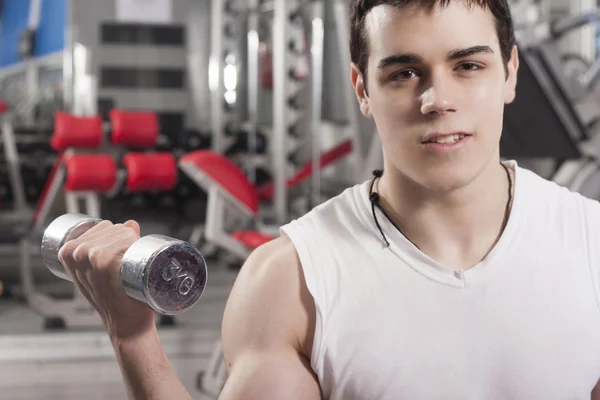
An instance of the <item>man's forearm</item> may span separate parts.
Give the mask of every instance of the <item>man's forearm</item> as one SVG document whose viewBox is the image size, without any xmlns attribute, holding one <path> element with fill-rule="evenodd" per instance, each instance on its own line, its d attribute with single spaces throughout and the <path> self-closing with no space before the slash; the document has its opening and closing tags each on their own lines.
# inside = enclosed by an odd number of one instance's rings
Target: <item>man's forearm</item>
<svg viewBox="0 0 600 400">
<path fill-rule="evenodd" d="M 161 345 L 156 328 L 142 334 L 123 340 L 112 338 L 112 342 L 121 370 L 127 390 L 130 399 L 158 400 L 167 399 L 192 399 L 173 369 Z"/>
</svg>

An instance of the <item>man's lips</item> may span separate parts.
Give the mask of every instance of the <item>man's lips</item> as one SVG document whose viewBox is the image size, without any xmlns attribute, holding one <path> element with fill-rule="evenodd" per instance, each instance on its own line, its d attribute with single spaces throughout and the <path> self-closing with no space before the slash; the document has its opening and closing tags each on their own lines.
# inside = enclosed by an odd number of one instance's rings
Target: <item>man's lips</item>
<svg viewBox="0 0 600 400">
<path fill-rule="evenodd" d="M 432 133 L 427 135 L 421 142 L 422 144 L 431 143 L 441 143 L 448 142 L 450 143 L 464 138 L 465 137 L 472 136 L 472 134 L 467 132 L 461 131 L 454 131 L 456 132 L 442 133 Z"/>
</svg>

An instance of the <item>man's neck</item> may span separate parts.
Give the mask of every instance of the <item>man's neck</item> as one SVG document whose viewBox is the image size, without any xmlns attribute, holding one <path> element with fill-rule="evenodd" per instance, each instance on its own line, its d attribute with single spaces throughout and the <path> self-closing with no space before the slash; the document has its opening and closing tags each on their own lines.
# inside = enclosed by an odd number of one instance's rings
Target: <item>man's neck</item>
<svg viewBox="0 0 600 400">
<path fill-rule="evenodd" d="M 479 263 L 491 250 L 500 236 L 505 222 L 509 183 L 506 172 L 498 160 L 492 160 L 472 183 L 462 188 L 443 193 L 429 191 L 408 178 L 399 171 L 387 168 L 376 189 L 380 193 L 382 204 L 389 216 L 407 238 L 411 241 L 423 252 L 442 264 L 457 270 L 466 270 Z"/>
</svg>

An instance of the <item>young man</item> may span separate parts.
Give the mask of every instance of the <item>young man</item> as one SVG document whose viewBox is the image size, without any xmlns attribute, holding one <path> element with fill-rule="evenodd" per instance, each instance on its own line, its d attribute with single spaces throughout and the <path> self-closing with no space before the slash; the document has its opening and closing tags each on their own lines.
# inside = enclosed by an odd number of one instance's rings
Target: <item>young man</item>
<svg viewBox="0 0 600 400">
<path fill-rule="evenodd" d="M 233 287 L 224 317 L 222 339 L 229 377 L 220 399 L 342 399 L 346 400 L 397 399 L 589 399 L 600 376 L 600 205 L 519 168 L 514 162 L 500 163 L 499 146 L 504 105 L 513 101 L 519 63 L 507 0 L 456 1 L 412 0 L 357 0 L 351 16 L 352 80 L 363 115 L 375 119 L 383 147 L 385 166 L 371 181 L 356 186 L 281 229 L 283 236 L 251 254 Z M 121 255 L 138 236 L 139 228 L 134 221 L 119 226 L 106 222 L 64 247 L 60 255 L 77 279 L 77 283 L 104 318 L 132 398 L 171 399 L 189 398 L 161 350 L 151 311 L 125 298 L 117 279 Z"/>
</svg>

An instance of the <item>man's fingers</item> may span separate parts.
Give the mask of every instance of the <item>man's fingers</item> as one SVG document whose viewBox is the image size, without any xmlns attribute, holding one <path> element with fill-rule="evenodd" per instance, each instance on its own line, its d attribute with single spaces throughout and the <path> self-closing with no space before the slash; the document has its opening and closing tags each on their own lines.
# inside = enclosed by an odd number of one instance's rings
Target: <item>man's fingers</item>
<svg viewBox="0 0 600 400">
<path fill-rule="evenodd" d="M 120 247 L 118 251 L 126 250 L 139 236 L 133 228 L 129 228 L 122 224 L 103 226 L 95 232 L 83 237 L 67 242 L 60 250 L 58 255 L 61 262 L 68 264 L 72 262 L 82 263 L 86 263 L 88 258 L 88 254 L 91 248 L 102 246 L 107 243 L 116 242 L 115 245 Z M 131 238 L 127 242 L 123 241 L 119 243 L 115 238 L 123 239 L 124 238 Z"/>
<path fill-rule="evenodd" d="M 107 220 L 103 220 L 93 227 L 86 231 L 77 238 L 76 238 L 71 241 L 76 241 L 80 242 L 86 240 L 91 236 L 93 236 L 110 228 L 114 226 L 112 222 Z"/>
<path fill-rule="evenodd" d="M 132 244 L 140 238 L 136 231 L 131 228 L 127 228 L 121 230 L 107 240 L 102 241 L 98 240 L 90 244 L 87 254 L 90 263 L 97 269 L 103 269 L 111 266 L 116 257 L 119 259 L 119 266 L 121 261 L 122 257 Z"/>
<path fill-rule="evenodd" d="M 141 230 L 138 222 L 134 220 L 130 220 L 126 222 L 125 223 L 124 225 L 128 227 L 133 229 L 137 234 L 138 236 L 141 235 Z"/>
</svg>

